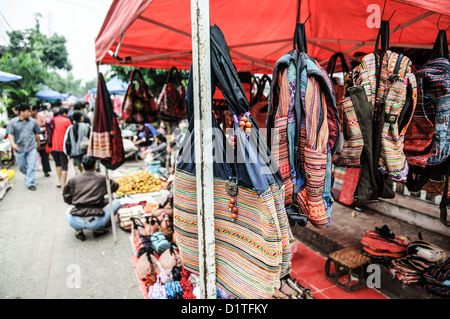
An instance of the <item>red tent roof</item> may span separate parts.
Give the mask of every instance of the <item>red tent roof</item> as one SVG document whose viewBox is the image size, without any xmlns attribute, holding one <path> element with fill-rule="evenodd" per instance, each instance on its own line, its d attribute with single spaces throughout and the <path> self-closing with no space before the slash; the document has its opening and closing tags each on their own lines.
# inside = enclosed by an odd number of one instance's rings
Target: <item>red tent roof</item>
<svg viewBox="0 0 450 319">
<path fill-rule="evenodd" d="M 384 7 L 384 20 L 390 19 L 391 36 L 390 41 L 391 47 L 431 48 L 438 33 L 437 21 L 441 30 L 450 26 L 450 7 L 447 0 L 398 0 L 394 1 L 374 0 L 339 0 L 310 0 L 301 2 L 300 22 L 307 20 L 305 25 L 308 44 L 308 54 L 324 64 L 334 52 L 342 51 L 349 61 L 355 52 L 360 51 L 367 53 L 373 51 L 374 43 L 378 29 L 369 27 L 376 13 L 375 8 L 381 13 Z M 103 64 L 124 64 L 132 66 L 154 68 L 168 68 L 175 66 L 180 69 L 189 69 L 191 62 L 191 27 L 190 0 L 115 0 L 111 6 L 96 40 L 96 62 Z M 276 1 L 260 0 L 234 0 L 220 1 L 210 0 L 210 22 L 220 27 L 224 34 L 234 63 L 239 71 L 247 71 L 263 73 L 271 73 L 278 58 L 292 48 L 292 40 L 297 17 L 298 0 L 280 0 Z M 122 42 L 118 54 L 121 60 L 112 57 L 110 53 L 115 53 L 121 38 Z"/>
</svg>

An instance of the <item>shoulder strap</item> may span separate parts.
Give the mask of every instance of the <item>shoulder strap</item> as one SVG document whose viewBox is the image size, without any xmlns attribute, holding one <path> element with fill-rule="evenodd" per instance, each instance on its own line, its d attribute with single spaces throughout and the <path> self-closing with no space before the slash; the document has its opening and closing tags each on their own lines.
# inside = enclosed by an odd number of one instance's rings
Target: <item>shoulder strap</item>
<svg viewBox="0 0 450 319">
<path fill-rule="evenodd" d="M 341 60 L 341 64 L 342 70 L 344 73 L 348 73 L 351 71 L 350 70 L 344 56 L 342 52 L 338 52 L 334 54 L 333 54 L 328 63 L 327 70 L 327 72 L 329 75 L 331 79 L 333 75 L 335 70 L 337 60 L 339 59 Z"/>
<path fill-rule="evenodd" d="M 444 30 L 439 30 L 439 32 L 434 44 L 432 51 L 431 57 L 432 59 L 439 58 L 443 57 L 447 59 L 449 58 L 449 54 L 447 38 L 446 31 Z"/>
<path fill-rule="evenodd" d="M 301 52 L 307 53 L 307 45 L 305 29 L 305 24 L 301 23 L 297 23 L 296 25 L 293 42 L 293 49 L 298 51 Z"/>
</svg>

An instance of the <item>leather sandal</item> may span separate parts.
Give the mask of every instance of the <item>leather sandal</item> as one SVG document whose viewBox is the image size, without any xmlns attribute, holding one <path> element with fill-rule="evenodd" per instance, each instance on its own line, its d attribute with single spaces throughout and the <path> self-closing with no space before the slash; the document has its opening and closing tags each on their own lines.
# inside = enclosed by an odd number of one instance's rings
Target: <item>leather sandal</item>
<svg viewBox="0 0 450 319">
<path fill-rule="evenodd" d="M 82 241 L 86 240 L 86 237 L 83 231 L 84 230 L 78 230 L 75 235 L 76 238 Z"/>
<path fill-rule="evenodd" d="M 104 235 L 108 233 L 108 230 L 106 229 L 97 229 L 93 231 L 94 238 L 96 238 Z"/>
</svg>

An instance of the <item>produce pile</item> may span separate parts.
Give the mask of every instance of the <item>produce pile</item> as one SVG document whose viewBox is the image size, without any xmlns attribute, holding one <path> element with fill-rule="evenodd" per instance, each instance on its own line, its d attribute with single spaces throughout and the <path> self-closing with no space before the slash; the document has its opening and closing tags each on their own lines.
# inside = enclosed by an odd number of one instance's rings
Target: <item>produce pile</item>
<svg viewBox="0 0 450 319">
<path fill-rule="evenodd" d="M 137 172 L 130 175 L 121 177 L 115 180 L 119 185 L 119 189 L 115 192 L 119 196 L 127 194 L 128 195 L 143 193 L 157 192 L 161 190 L 162 186 L 162 181 L 149 172 L 143 170 Z"/>
</svg>

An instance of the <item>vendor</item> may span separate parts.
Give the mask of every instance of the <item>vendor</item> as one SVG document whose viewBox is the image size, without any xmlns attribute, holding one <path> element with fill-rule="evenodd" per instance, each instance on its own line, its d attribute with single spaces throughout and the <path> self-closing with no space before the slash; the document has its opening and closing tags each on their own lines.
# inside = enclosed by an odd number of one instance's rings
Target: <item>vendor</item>
<svg viewBox="0 0 450 319">
<path fill-rule="evenodd" d="M 153 137 L 156 133 L 156 131 L 151 125 L 151 124 L 138 123 L 137 128 L 137 130 L 133 138 L 133 141 L 137 147 L 145 147 L 150 146 L 153 142 Z"/>
<path fill-rule="evenodd" d="M 106 227 L 109 223 L 110 219 L 110 206 L 105 199 L 105 195 L 107 195 L 107 188 L 105 176 L 101 175 L 96 172 L 96 159 L 87 155 L 83 155 L 81 164 L 84 172 L 70 179 L 63 190 L 63 197 L 65 202 L 71 206 L 66 210 L 66 217 L 70 226 L 76 230 L 75 237 L 83 241 L 87 238 L 82 230 L 86 229 L 93 230 L 94 237 L 98 237 L 107 233 Z M 113 200 L 112 205 L 114 215 L 120 209 L 121 205 L 119 200 Z M 111 191 L 114 192 L 118 190 L 119 184 L 113 180 L 110 180 L 111 184 Z"/>
<path fill-rule="evenodd" d="M 164 135 L 160 133 L 158 133 L 155 137 L 155 142 L 142 153 L 141 157 L 142 159 L 146 159 L 148 161 L 158 161 L 160 162 L 162 167 L 165 167 L 166 163 L 167 153 L 167 143 L 166 139 Z"/>
</svg>

